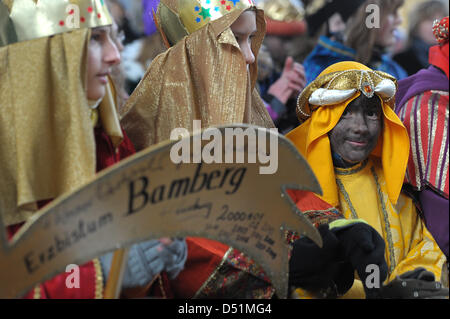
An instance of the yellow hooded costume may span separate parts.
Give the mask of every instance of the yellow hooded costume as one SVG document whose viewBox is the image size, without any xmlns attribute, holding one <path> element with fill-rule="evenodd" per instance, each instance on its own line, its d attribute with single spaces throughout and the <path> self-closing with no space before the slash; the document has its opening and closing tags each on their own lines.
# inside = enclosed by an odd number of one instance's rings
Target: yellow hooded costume
<svg viewBox="0 0 450 319">
<path fill-rule="evenodd" d="M 250 64 L 248 72 L 246 63 L 230 27 L 237 18 L 246 10 L 251 9 L 256 11 L 257 32 L 252 41 L 252 50 L 256 58 L 265 34 L 265 26 L 264 13 L 256 8 L 250 0 L 243 1 L 195 0 L 184 1 L 176 0 L 162 0 L 158 6 L 157 19 L 161 32 L 171 47 L 165 52 L 155 58 L 144 77 L 128 101 L 123 112 L 122 125 L 135 146 L 138 150 L 170 138 L 171 131 L 175 128 L 185 128 L 192 131 L 193 120 L 201 120 L 202 128 L 217 125 L 237 123 L 249 123 L 265 127 L 273 127 L 273 123 L 255 87 L 257 75 L 257 63 Z"/>
<path fill-rule="evenodd" d="M 389 268 L 387 282 L 393 280 L 396 276 L 421 266 L 435 274 L 436 280 L 440 280 L 445 257 L 420 218 L 411 199 L 401 193 L 409 152 L 409 142 L 406 130 L 393 110 L 395 93 L 397 88 L 396 80 L 388 74 L 372 70 L 361 64 L 354 62 L 340 62 L 329 67 L 320 74 L 318 78 L 307 87 L 298 98 L 297 113 L 304 123 L 286 135 L 295 145 L 311 166 L 321 185 L 323 192 L 322 199 L 340 210 L 347 219 L 362 219 L 366 221 L 379 232 L 386 242 L 385 256 Z M 328 133 L 335 127 L 348 104 L 357 98 L 361 93 L 370 98 L 375 95 L 380 99 L 383 113 L 383 130 L 377 145 L 367 160 L 347 169 L 334 167 Z M 361 298 L 365 296 L 361 281 L 355 280 L 354 287 L 343 297 L 352 298 Z M 309 297 L 305 291 L 296 289 L 297 297 Z"/>
<path fill-rule="evenodd" d="M 98 160 L 95 154 L 110 155 L 102 150 L 107 147 L 105 140 L 101 140 L 104 148 L 98 148 L 95 130 L 99 130 L 107 135 L 116 151 L 124 139 L 115 106 L 115 92 L 111 80 L 106 88 L 106 93 L 101 101 L 87 101 L 87 60 L 91 29 L 112 25 L 111 17 L 104 0 L 0 0 L 0 217 L 11 235 L 38 210 L 39 206 L 79 187 L 95 177 Z M 66 273 L 61 274 L 42 283 L 24 296 L 28 298 L 103 298 L 103 276 L 99 260 L 95 259 L 80 266 L 80 289 L 71 289 L 65 285 Z"/>
</svg>

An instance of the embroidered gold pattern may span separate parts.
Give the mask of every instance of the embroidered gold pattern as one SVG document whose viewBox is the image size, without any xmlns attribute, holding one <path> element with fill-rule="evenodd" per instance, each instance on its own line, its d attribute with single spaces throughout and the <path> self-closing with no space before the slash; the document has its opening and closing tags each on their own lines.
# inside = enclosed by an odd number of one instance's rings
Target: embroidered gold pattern
<svg viewBox="0 0 450 319">
<path fill-rule="evenodd" d="M 96 258 L 92 260 L 94 266 L 95 272 L 95 293 L 94 298 L 97 299 L 103 299 L 103 289 L 104 291 L 103 282 L 103 275 L 100 262 L 98 258 Z"/>
<path fill-rule="evenodd" d="M 368 162 L 368 159 L 367 159 L 359 164 L 355 165 L 356 166 L 350 169 L 344 169 L 337 167 L 334 168 L 336 174 L 339 175 L 351 175 L 356 173 L 364 169 L 366 166 Z"/>
<path fill-rule="evenodd" d="M 167 297 L 164 287 L 162 279 L 161 274 L 158 274 L 158 282 L 159 280 L 160 289 L 162 296 L 163 299 L 167 299 Z"/>
<path fill-rule="evenodd" d="M 339 179 L 336 179 L 337 184 L 340 190 L 344 197 L 344 198 L 350 209 L 351 213 L 353 219 L 357 219 L 359 218 L 353 205 L 349 197 L 349 195 L 345 189 L 344 185 L 342 183 Z"/>
<path fill-rule="evenodd" d="M 318 213 L 323 213 L 334 212 L 338 210 L 334 207 L 329 208 L 324 210 L 311 210 L 303 211 L 303 214 Z"/>
<path fill-rule="evenodd" d="M 389 274 L 391 274 L 394 270 L 396 266 L 395 257 L 394 245 L 393 243 L 392 236 L 389 219 L 385 204 L 384 197 L 381 191 L 381 187 L 378 180 L 378 177 L 375 171 L 374 167 L 371 167 L 371 171 L 375 180 L 376 185 L 379 199 L 379 201 L 381 205 L 384 221 L 388 244 L 389 254 L 389 259 L 390 263 L 389 268 Z"/>
</svg>

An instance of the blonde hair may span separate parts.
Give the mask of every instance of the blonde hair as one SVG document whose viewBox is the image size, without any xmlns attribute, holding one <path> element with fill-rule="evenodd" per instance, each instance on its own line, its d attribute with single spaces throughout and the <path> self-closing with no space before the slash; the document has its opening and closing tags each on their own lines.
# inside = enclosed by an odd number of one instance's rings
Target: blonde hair
<svg viewBox="0 0 450 319">
<path fill-rule="evenodd" d="M 363 64 L 368 64 L 371 59 L 376 40 L 379 30 L 378 28 L 370 28 L 366 27 L 366 20 L 370 12 L 366 12 L 366 9 L 369 4 L 377 5 L 380 9 L 380 16 L 381 14 L 380 24 L 383 24 L 387 15 L 393 13 L 404 4 L 404 0 L 367 0 L 348 21 L 345 36 L 345 44 L 356 51 L 356 55 L 355 60 Z"/>
</svg>

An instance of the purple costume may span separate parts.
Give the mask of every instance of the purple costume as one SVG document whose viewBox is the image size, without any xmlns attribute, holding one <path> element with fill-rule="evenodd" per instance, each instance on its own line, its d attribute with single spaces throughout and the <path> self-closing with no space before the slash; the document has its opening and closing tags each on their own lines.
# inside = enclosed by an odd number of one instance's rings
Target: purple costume
<svg viewBox="0 0 450 319">
<path fill-rule="evenodd" d="M 406 176 L 406 182 L 414 187 L 417 192 L 428 230 L 430 231 L 441 249 L 448 258 L 449 254 L 449 240 L 448 163 L 449 159 L 448 152 L 448 118 L 449 84 L 447 76 L 438 68 L 432 66 L 398 82 L 399 88 L 396 98 L 397 105 L 395 110 L 409 131 L 411 143 L 411 153 Z"/>
</svg>

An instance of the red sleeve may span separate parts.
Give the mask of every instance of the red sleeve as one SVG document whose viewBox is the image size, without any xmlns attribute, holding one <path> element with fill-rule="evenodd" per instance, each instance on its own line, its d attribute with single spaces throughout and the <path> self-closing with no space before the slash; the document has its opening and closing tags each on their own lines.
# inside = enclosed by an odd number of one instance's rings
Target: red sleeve
<svg viewBox="0 0 450 319">
<path fill-rule="evenodd" d="M 45 282 L 38 285 L 23 296 L 26 299 L 45 299 L 49 298 L 56 299 L 85 299 L 102 298 L 103 290 L 103 278 L 99 259 L 94 259 L 79 267 L 79 288 L 68 288 L 66 284 L 67 277 L 73 274 L 72 272 L 66 273 L 62 273 Z M 10 226 L 7 229 L 9 240 L 19 230 L 23 223 Z M 70 283 L 73 276 L 68 279 Z"/>
<path fill-rule="evenodd" d="M 187 237 L 186 241 L 188 249 L 188 257 L 186 261 L 184 269 L 180 273 L 171 283 L 172 288 L 176 298 L 181 298 L 185 299 L 194 297 L 196 293 L 221 263 L 225 254 L 229 248 L 229 246 L 219 242 L 205 238 Z"/>
<path fill-rule="evenodd" d="M 318 196 L 311 192 L 307 191 L 298 190 L 292 189 L 288 189 L 287 192 L 288 194 L 297 206 L 302 212 L 312 210 L 326 210 L 332 208 L 332 206 L 318 197 Z"/>
</svg>

